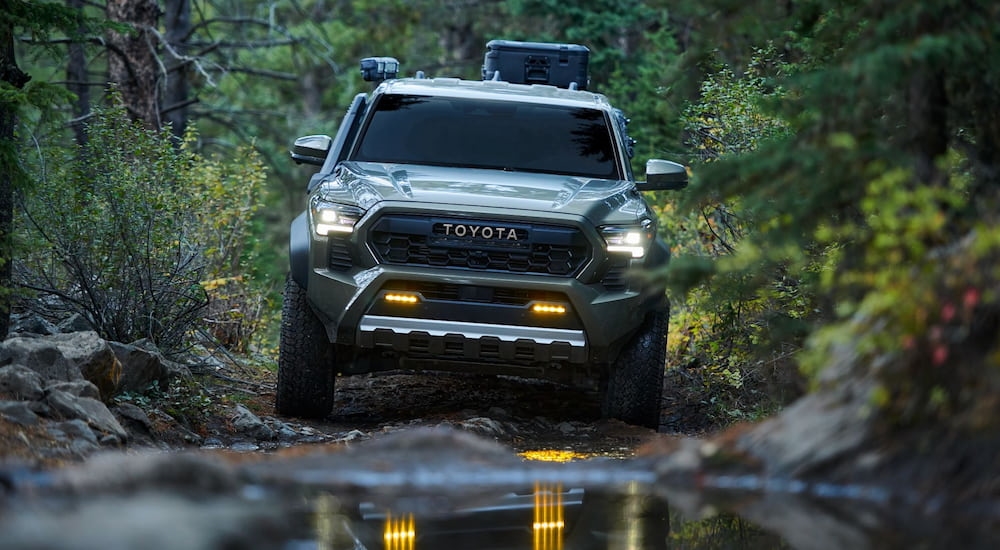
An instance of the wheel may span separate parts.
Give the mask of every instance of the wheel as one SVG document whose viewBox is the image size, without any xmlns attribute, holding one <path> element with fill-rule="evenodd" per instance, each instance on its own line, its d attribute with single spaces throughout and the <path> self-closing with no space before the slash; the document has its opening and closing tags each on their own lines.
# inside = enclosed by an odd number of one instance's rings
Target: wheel
<svg viewBox="0 0 1000 550">
<path fill-rule="evenodd" d="M 306 301 L 306 292 L 288 275 L 285 285 L 280 332 L 278 369 L 275 407 L 278 414 L 310 418 L 323 418 L 331 412 L 334 399 L 335 375 L 335 346 L 328 340 L 325 328 Z"/>
<path fill-rule="evenodd" d="M 638 331 L 622 350 L 607 374 L 602 407 L 602 414 L 608 418 L 616 418 L 631 424 L 657 429 L 659 425 L 666 355 L 666 345 L 669 310 L 665 309 L 649 313 Z"/>
</svg>

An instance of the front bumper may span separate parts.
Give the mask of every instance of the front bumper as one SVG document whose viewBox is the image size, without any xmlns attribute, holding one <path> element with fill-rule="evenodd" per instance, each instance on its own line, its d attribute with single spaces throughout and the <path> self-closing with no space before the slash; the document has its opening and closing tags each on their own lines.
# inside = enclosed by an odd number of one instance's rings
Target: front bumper
<svg viewBox="0 0 1000 550">
<path fill-rule="evenodd" d="M 468 258 L 461 257 L 462 266 L 412 265 L 379 261 L 392 251 L 376 250 L 383 242 L 368 233 L 380 224 L 361 222 L 353 235 L 338 237 L 315 237 L 309 249 L 308 299 L 326 328 L 331 342 L 405 360 L 449 361 L 470 364 L 493 363 L 594 365 L 612 360 L 622 342 L 642 323 L 647 313 L 665 300 L 664 289 L 630 279 L 627 274 L 642 263 L 622 255 L 604 256 L 602 238 L 593 227 L 578 217 L 551 217 L 545 222 L 573 228 L 589 242 L 594 252 L 569 275 L 475 269 Z M 418 297 L 411 303 L 388 303 L 385 298 L 389 292 L 405 292 Z M 561 306 L 558 314 L 532 309 L 539 303 Z M 391 240 L 393 249 L 402 248 Z"/>
<path fill-rule="evenodd" d="M 574 279 L 517 276 L 378 266 L 352 276 L 315 268 L 310 275 L 308 291 L 311 304 L 327 328 L 331 341 L 340 344 L 413 356 L 470 361 L 539 362 L 562 362 L 576 364 L 608 361 L 615 346 L 634 331 L 646 314 L 663 297 L 631 290 L 609 293 L 598 284 L 586 285 Z M 416 312 L 391 314 L 379 300 L 397 281 L 424 282 L 473 289 L 515 289 L 561 296 L 568 304 L 566 318 L 556 320 L 531 318 L 525 305 L 510 305 L 458 300 L 428 300 L 427 309 L 448 310 L 448 316 L 423 316 Z M 487 322 L 491 317 L 507 321 L 503 323 Z"/>
</svg>

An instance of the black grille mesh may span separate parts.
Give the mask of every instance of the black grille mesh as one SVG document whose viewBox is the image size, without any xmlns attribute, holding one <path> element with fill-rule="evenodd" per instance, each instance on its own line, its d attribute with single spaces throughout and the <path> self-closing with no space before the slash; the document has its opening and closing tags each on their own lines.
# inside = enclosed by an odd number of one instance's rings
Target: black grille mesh
<svg viewBox="0 0 1000 550">
<path fill-rule="evenodd" d="M 411 216 L 392 215 L 381 218 L 374 226 L 370 234 L 370 245 L 380 262 L 404 265 L 418 265 L 476 270 L 537 274 L 568 277 L 576 275 L 590 258 L 590 244 L 577 229 L 566 227 L 518 224 L 519 231 L 526 231 L 526 238 L 515 241 L 504 239 L 463 238 L 435 233 L 434 227 L 443 225 L 442 219 L 423 219 Z M 504 227 L 502 222 L 488 221 L 489 227 Z M 446 220 L 448 224 L 463 225 L 463 220 Z"/>
</svg>

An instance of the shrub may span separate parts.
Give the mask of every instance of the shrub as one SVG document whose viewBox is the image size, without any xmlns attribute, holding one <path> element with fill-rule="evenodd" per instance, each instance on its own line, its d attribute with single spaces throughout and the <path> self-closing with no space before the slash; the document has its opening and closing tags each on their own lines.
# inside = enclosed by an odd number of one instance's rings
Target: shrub
<svg viewBox="0 0 1000 550">
<path fill-rule="evenodd" d="M 746 236 L 755 231 L 755 214 L 736 199 L 722 202 L 710 190 L 713 182 L 695 180 L 697 199 L 681 205 L 661 204 L 656 207 L 666 234 L 674 236 L 670 247 L 675 258 L 667 274 L 674 294 L 669 350 L 671 364 L 692 370 L 687 378 L 699 384 L 698 392 L 719 425 L 735 419 L 759 416 L 797 396 L 803 385 L 791 357 L 803 332 L 802 325 L 813 309 L 808 287 L 801 281 L 812 276 L 809 272 L 778 267 L 765 273 L 742 268 L 759 264 L 762 254 Z M 762 143 L 788 134 L 788 126 L 764 107 L 765 102 L 781 97 L 784 91 L 769 84 L 768 72 L 789 70 L 786 66 L 775 62 L 773 49 L 758 50 L 742 75 L 723 63 L 710 67 L 711 73 L 701 85 L 700 99 L 686 108 L 682 118 L 697 177 L 699 165 L 754 150 Z"/>
<path fill-rule="evenodd" d="M 106 339 L 126 342 L 147 338 L 166 352 L 183 349 L 189 332 L 203 323 L 213 287 L 202 282 L 223 277 L 250 277 L 245 273 L 231 273 L 242 268 L 249 251 L 248 221 L 259 203 L 263 177 L 261 163 L 249 152 L 229 163 L 205 160 L 192 151 L 196 135 L 190 134 L 178 148 L 167 132 L 148 131 L 130 120 L 121 107 L 98 111 L 88 125 L 88 144 L 73 150 L 45 149 L 46 158 L 36 166 L 37 184 L 23 199 L 21 241 L 26 247 L 15 267 L 18 285 L 50 298 L 43 302 L 49 314 L 79 313 Z"/>
</svg>

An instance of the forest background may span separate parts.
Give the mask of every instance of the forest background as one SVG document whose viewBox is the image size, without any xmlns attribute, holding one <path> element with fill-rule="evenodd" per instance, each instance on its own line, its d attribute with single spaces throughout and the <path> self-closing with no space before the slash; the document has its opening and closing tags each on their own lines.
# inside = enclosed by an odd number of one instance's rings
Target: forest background
<svg viewBox="0 0 1000 550">
<path fill-rule="evenodd" d="M 681 194 L 650 194 L 675 258 L 667 272 L 673 309 L 669 340 L 671 379 L 700 410 L 707 429 L 768 415 L 803 392 L 862 378 L 874 381 L 861 404 L 879 431 L 942 430 L 976 437 L 993 432 L 1000 417 L 997 274 L 1000 107 L 999 6 L 993 2 L 808 0 L 783 2 L 728 1 L 347 0 L 68 0 L 64 3 L 4 0 L 0 7 L 0 239 L 1 329 L 9 327 L 9 314 L 31 309 L 53 317 L 77 312 L 104 337 L 124 342 L 147 338 L 168 352 L 183 349 L 193 337 L 211 339 L 272 369 L 280 284 L 285 273 L 288 222 L 302 207 L 309 171 L 287 160 L 288 145 L 300 134 L 333 133 L 353 95 L 369 89 L 356 66 L 362 56 L 393 55 L 407 73 L 478 78 L 488 39 L 576 42 L 591 49 L 591 85 L 631 116 L 630 133 L 639 140 L 633 164 L 639 170 L 651 156 L 689 164 L 694 182 Z"/>
</svg>

